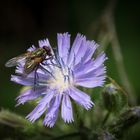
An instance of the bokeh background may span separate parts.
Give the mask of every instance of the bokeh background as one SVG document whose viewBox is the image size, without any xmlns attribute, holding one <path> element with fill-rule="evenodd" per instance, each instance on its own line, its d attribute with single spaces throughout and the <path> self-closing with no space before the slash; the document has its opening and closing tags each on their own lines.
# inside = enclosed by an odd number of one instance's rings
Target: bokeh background
<svg viewBox="0 0 140 140">
<path fill-rule="evenodd" d="M 50 41 L 52 46 L 56 47 L 56 37 L 57 33 L 69 32 L 73 40 L 77 33 L 81 33 L 87 36 L 88 39 L 93 39 L 98 42 L 97 34 L 94 31 L 98 25 L 98 18 L 102 15 L 104 10 L 108 4 L 109 0 L 57 0 L 59 1 L 51 0 L 52 1 L 46 0 L 0 0 L 0 108 L 4 108 L 25 116 L 29 111 L 26 105 L 15 108 L 16 101 L 15 100 L 16 96 L 17 96 L 21 86 L 15 84 L 10 81 L 10 75 L 14 72 L 14 68 L 6 68 L 4 65 L 7 60 L 20 54 L 25 52 L 27 48 L 33 44 L 37 45 L 39 39 L 43 39 L 47 37 Z M 140 2 L 136 0 L 131 1 L 129 0 L 118 0 L 114 12 L 114 21 L 116 29 L 119 42 L 121 47 L 121 51 L 123 56 L 124 65 L 130 82 L 135 92 L 134 93 L 139 106 L 140 102 L 140 40 Z M 117 82 L 121 84 L 121 81 L 117 71 L 116 65 L 111 47 L 108 46 L 105 51 L 107 53 L 108 59 L 106 63 L 107 67 L 107 72 L 109 76 L 113 77 Z M 133 128 L 128 139 L 140 139 L 140 134 L 138 133 L 140 130 L 139 124 Z M 0 135 L 2 135 L 1 132 L 0 130 Z"/>
</svg>

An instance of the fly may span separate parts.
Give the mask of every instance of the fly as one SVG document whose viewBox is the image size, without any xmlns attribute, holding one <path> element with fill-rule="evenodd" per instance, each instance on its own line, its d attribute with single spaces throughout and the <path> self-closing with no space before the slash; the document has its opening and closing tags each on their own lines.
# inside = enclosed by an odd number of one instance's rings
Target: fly
<svg viewBox="0 0 140 140">
<path fill-rule="evenodd" d="M 23 60 L 25 61 L 23 72 L 24 77 L 25 76 L 29 74 L 34 71 L 35 71 L 34 85 L 35 84 L 36 86 L 36 80 L 38 76 L 36 72 L 40 64 L 43 64 L 43 61 L 46 60 L 52 60 L 53 56 L 51 48 L 47 46 L 43 46 L 42 48 L 38 48 L 32 51 L 28 51 L 25 53 L 11 59 L 6 62 L 5 66 L 7 67 L 11 67 L 16 66 Z M 47 57 L 49 58 L 46 58 Z"/>
</svg>

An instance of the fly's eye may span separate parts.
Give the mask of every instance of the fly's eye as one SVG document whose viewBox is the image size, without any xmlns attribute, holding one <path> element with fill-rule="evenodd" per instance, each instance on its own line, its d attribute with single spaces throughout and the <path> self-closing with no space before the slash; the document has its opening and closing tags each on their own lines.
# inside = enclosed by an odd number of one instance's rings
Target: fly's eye
<svg viewBox="0 0 140 140">
<path fill-rule="evenodd" d="M 43 46 L 43 49 L 47 50 L 45 51 L 50 51 L 50 48 L 46 46 Z"/>
</svg>

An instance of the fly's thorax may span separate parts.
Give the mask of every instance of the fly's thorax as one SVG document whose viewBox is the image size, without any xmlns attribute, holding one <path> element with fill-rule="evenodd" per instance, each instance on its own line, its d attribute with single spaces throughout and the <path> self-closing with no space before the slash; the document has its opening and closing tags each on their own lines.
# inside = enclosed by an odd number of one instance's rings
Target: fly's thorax
<svg viewBox="0 0 140 140">
<path fill-rule="evenodd" d="M 37 48 L 36 50 L 32 51 L 31 56 L 29 57 L 33 58 L 37 57 L 41 57 L 45 54 L 46 54 L 45 50 L 42 48 Z"/>
</svg>

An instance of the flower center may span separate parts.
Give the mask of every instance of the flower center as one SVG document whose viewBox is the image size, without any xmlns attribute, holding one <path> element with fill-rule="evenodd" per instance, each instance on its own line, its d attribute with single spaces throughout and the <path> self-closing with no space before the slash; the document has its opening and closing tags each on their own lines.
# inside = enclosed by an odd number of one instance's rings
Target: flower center
<svg viewBox="0 0 140 140">
<path fill-rule="evenodd" d="M 73 79 L 71 73 L 70 75 L 70 70 L 67 68 L 62 69 L 57 67 L 55 67 L 52 74 L 53 74 L 54 77 L 51 77 L 48 81 L 49 85 L 53 88 L 57 89 L 60 93 L 64 93 L 62 92 L 66 90 L 72 85 Z"/>
</svg>

